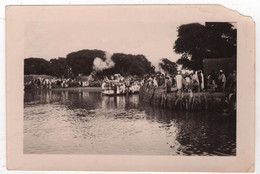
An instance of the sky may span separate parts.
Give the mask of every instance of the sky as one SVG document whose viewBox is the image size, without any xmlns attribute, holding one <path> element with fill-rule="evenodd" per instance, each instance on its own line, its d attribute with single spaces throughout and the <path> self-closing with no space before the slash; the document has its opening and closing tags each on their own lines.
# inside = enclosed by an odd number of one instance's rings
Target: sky
<svg viewBox="0 0 260 174">
<path fill-rule="evenodd" d="M 178 12 L 178 8 L 171 8 L 151 7 L 149 8 L 141 6 L 137 7 L 132 6 L 127 8 L 117 6 L 99 7 L 94 7 L 62 8 L 57 7 L 49 8 L 33 8 L 25 14 L 26 20 L 24 24 L 24 41 L 25 45 L 24 52 L 24 58 L 35 57 L 47 59 L 62 57 L 66 57 L 67 54 L 84 49 L 97 49 L 105 51 L 111 54 L 115 53 L 138 54 L 142 54 L 155 65 L 159 62 L 161 58 L 167 58 L 175 62 L 181 56 L 174 53 L 173 47 L 174 43 L 177 38 L 177 27 L 183 24 L 198 22 L 204 24 L 204 20 L 197 17 L 196 9 L 191 9 L 189 14 L 195 18 L 182 18 L 181 13 Z"/>
</svg>

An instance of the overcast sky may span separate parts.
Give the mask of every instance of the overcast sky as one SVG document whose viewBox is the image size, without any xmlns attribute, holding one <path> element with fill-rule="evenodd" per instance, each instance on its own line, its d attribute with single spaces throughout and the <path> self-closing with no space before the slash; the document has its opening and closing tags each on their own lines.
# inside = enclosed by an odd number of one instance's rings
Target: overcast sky
<svg viewBox="0 0 260 174">
<path fill-rule="evenodd" d="M 48 60 L 52 58 L 65 57 L 68 53 L 84 49 L 98 49 L 106 51 L 111 54 L 115 53 L 142 54 L 155 65 L 161 58 L 167 58 L 175 62 L 180 56 L 175 54 L 173 50 L 174 43 L 177 38 L 177 27 L 183 24 L 197 22 L 204 24 L 203 19 L 200 19 L 196 9 L 190 8 L 189 15 L 185 18 L 182 16 L 187 14 L 179 9 L 151 6 L 149 8 L 142 6 L 136 7 L 132 6 L 127 8 L 118 6 L 114 7 L 109 6 L 105 7 L 95 7 L 61 8 L 57 7 L 53 8 L 41 8 L 36 10 L 33 8 L 28 13 L 26 22 L 24 26 L 25 32 L 25 47 L 24 52 L 25 58 L 34 57 L 44 58 Z"/>
</svg>

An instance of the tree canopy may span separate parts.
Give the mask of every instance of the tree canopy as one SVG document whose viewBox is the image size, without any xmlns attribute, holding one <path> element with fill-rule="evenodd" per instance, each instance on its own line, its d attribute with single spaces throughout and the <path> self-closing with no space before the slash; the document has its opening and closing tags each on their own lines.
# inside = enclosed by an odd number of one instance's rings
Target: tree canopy
<svg viewBox="0 0 260 174">
<path fill-rule="evenodd" d="M 39 75 L 41 74 L 52 75 L 52 70 L 50 62 L 42 58 L 28 58 L 24 60 L 24 73 L 25 75 L 32 74 L 39 74 Z"/>
<path fill-rule="evenodd" d="M 144 55 L 136 55 L 119 53 L 115 53 L 114 55 L 113 53 L 112 59 L 115 63 L 115 67 L 114 67 L 117 72 L 122 74 L 137 75 L 142 75 L 151 71 L 153 71 L 151 64 Z"/>
<path fill-rule="evenodd" d="M 70 74 L 70 68 L 67 62 L 66 58 L 60 58 L 56 59 L 52 59 L 50 60 L 52 75 L 58 77 L 68 77 Z"/>
<path fill-rule="evenodd" d="M 203 65 L 202 61 L 205 58 L 222 58 L 236 56 L 237 38 L 237 31 L 232 24 L 226 22 L 220 23 L 222 22 L 208 22 L 203 25 L 198 23 L 194 23 L 182 25 L 178 28 L 178 35 L 173 48 L 177 54 L 181 54 L 181 58 L 176 63 L 181 64 L 185 67 L 191 69 L 202 69 Z"/>
<path fill-rule="evenodd" d="M 135 75 L 142 76 L 143 74 L 150 73 L 154 72 L 154 68 L 144 55 L 136 55 L 120 53 L 114 53 L 111 58 L 115 64 L 112 68 L 107 69 L 102 72 L 104 74 L 112 74 L 119 73 L 125 76 L 126 75 Z"/>
<path fill-rule="evenodd" d="M 28 58 L 24 60 L 24 74 L 27 75 L 32 74 L 45 75 L 49 75 L 59 77 L 68 77 L 70 72 L 69 71 L 69 67 L 65 58 L 52 59 L 49 61 L 46 60 L 42 58 Z"/>
<path fill-rule="evenodd" d="M 94 59 L 98 57 L 99 58 L 103 60 L 105 60 L 105 52 L 101 50 L 89 50 L 85 49 L 87 50 L 76 51 L 78 52 L 73 52 L 67 55 L 66 59 L 68 64 L 72 69 L 72 71 L 75 75 L 82 74 L 86 75 L 90 75 L 93 70 L 93 63 Z"/>
<path fill-rule="evenodd" d="M 25 67 L 24 65 L 25 70 L 25 74 L 42 74 L 50 75 L 58 77 L 69 77 L 71 70 L 76 77 L 80 74 L 86 75 L 90 75 L 94 70 L 97 77 L 101 77 L 114 74 L 119 73 L 123 75 L 135 75 L 142 76 L 143 74 L 152 73 L 154 72 L 154 68 L 144 55 L 136 55 L 120 53 L 114 53 L 111 57 L 107 57 L 106 53 L 101 50 L 82 50 L 68 54 L 66 58 L 51 59 L 50 61 L 40 58 L 29 58 L 25 59 Z M 94 61 L 96 58 L 100 58 L 105 63 L 101 65 L 106 65 L 105 61 L 110 58 L 110 66 L 113 60 L 113 66 L 99 70 L 93 69 Z"/>
<path fill-rule="evenodd" d="M 162 58 L 160 64 L 159 62 L 159 67 L 169 74 L 177 74 L 177 64 L 174 62 L 173 62 L 166 58 Z"/>
</svg>

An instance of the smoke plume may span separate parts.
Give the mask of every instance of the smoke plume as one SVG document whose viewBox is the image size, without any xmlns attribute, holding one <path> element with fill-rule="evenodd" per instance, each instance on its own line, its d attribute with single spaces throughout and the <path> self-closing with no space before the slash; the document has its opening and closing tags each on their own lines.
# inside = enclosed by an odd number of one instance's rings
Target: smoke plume
<svg viewBox="0 0 260 174">
<path fill-rule="evenodd" d="M 183 68 L 182 69 L 183 65 L 179 65 L 178 63 L 177 67 L 177 71 L 181 71 Z"/>
<path fill-rule="evenodd" d="M 107 52 L 105 52 L 105 58 L 107 58 L 103 61 L 101 58 L 97 57 L 94 59 L 93 66 L 93 70 L 96 71 L 101 71 L 105 69 L 107 69 L 113 67 L 115 63 L 113 61 L 111 58 L 111 55 Z"/>
</svg>

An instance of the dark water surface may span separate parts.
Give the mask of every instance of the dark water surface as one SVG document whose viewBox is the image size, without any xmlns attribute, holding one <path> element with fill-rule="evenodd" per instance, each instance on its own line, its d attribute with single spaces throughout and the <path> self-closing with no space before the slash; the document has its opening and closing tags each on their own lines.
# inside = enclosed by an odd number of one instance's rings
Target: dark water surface
<svg viewBox="0 0 260 174">
<path fill-rule="evenodd" d="M 236 155 L 236 119 L 229 116 L 223 116 L 212 113 L 198 112 L 189 112 L 171 111 L 139 102 L 139 95 L 111 97 L 103 96 L 99 90 L 78 89 L 66 90 L 34 91 L 26 91 L 24 94 L 24 153 L 33 154 L 112 154 L 145 155 Z"/>
</svg>

